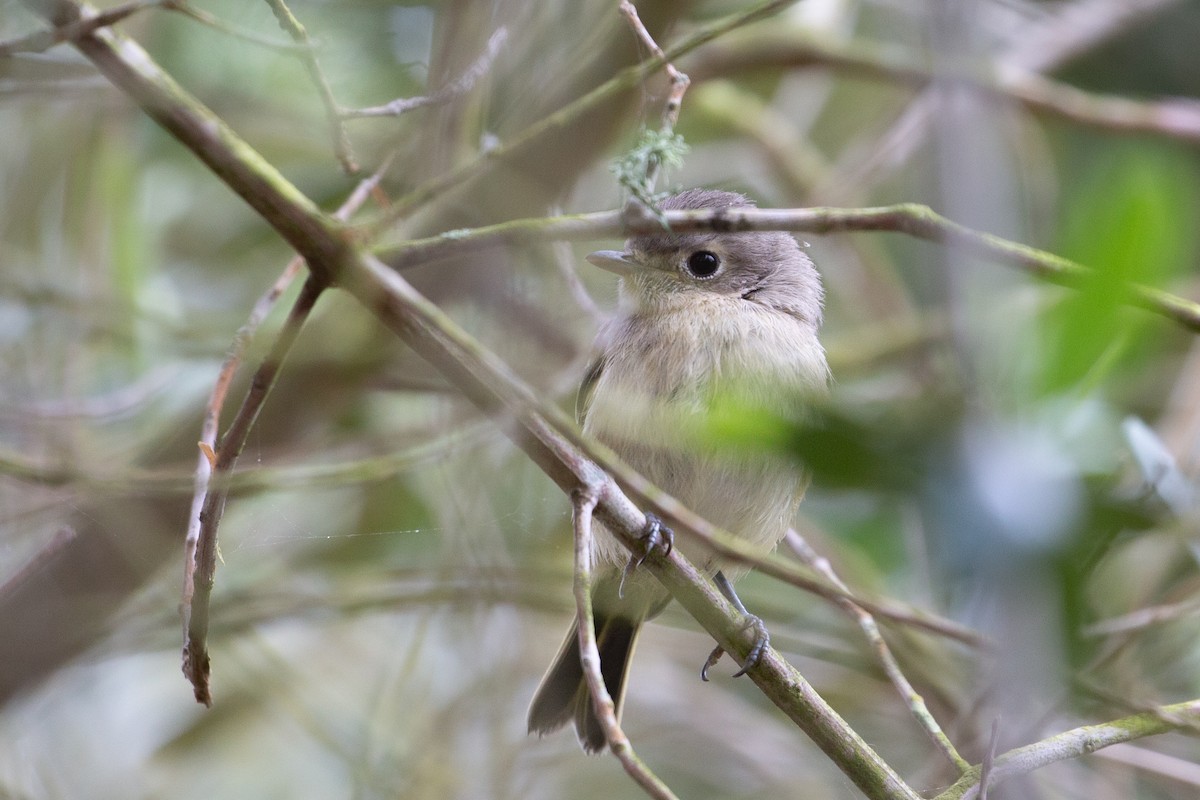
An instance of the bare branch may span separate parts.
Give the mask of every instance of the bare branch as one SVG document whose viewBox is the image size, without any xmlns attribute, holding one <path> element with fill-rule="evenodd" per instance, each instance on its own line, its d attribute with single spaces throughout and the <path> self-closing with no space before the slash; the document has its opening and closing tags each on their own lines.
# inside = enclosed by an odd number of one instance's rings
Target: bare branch
<svg viewBox="0 0 1200 800">
<path fill-rule="evenodd" d="M 219 469 L 220 455 L 235 447 L 239 453 L 242 444 L 228 437 L 218 446 L 217 437 L 220 417 L 226 396 L 246 349 L 263 321 L 304 266 L 303 258 L 295 257 L 290 261 L 271 287 L 257 301 L 248 320 L 236 333 L 231 348 L 222 365 L 206 406 L 199 443 L 200 453 L 195 474 L 193 499 L 185 542 L 183 587 L 180 608 L 184 632 L 185 660 L 189 653 L 206 653 L 206 627 L 192 631 L 193 605 L 202 605 L 205 618 L 216 562 L 209 564 L 199 554 L 216 553 L 217 531 L 225 497 L 231 487 L 230 475 L 238 454 L 234 452 L 223 469 Z M 377 186 L 389 164 L 390 158 L 369 178 L 362 181 L 334 216 L 343 221 L 364 203 L 370 192 Z M 198 655 L 194 661 L 185 661 L 185 671 L 195 688 L 198 701 L 211 705 L 211 694 L 208 684 L 210 670 L 206 655 L 201 663 Z M 249 397 L 239 414 L 255 415 L 269 392 L 269 382 L 258 399 L 258 407 L 249 407 Z M 220 493 L 216 513 L 205 517 L 204 509 L 208 506 L 210 493 Z M 197 603 L 195 577 L 198 568 L 206 574 Z M 280 363 L 290 344 L 282 347 L 278 341 L 272 352 Z M 255 379 L 256 385 L 271 359 L 267 358 Z M 286 325 L 279 338 L 296 333 Z M 230 427 L 237 430 L 241 416 Z M 214 476 L 219 480 L 213 487 Z"/>
<path fill-rule="evenodd" d="M 592 517 L 606 482 L 611 484 L 611 480 L 598 471 L 595 484 L 586 484 L 572 492 L 575 540 L 574 553 L 574 586 L 581 665 L 589 693 L 610 748 L 627 772 L 649 796 L 661 800 L 675 800 L 675 794 L 637 756 L 617 720 L 615 704 L 604 682 L 595 633 L 591 591 Z"/>
<path fill-rule="evenodd" d="M 1029 71 L 1048 72 L 1116 37 L 1146 22 L 1147 18 L 1180 0 L 1077 0 L 1068 4 L 1057 4 L 1045 10 L 1049 13 L 1031 30 L 1023 30 L 1018 38 L 1010 43 L 1004 57 L 1005 62 Z"/>
<path fill-rule="evenodd" d="M 988 748 L 980 767 L 978 787 L 978 800 L 987 800 L 999 736 L 999 718 L 992 721 Z"/>
<path fill-rule="evenodd" d="M 1054 254 L 959 225 L 923 205 L 908 203 L 876 208 L 728 209 L 699 211 L 677 210 L 663 212 L 663 220 L 674 232 L 777 230 L 818 234 L 873 231 L 898 232 L 936 243 L 952 243 L 963 252 L 1013 266 L 1053 284 L 1076 287 L 1086 282 L 1093 273 L 1089 268 Z M 575 240 L 625 236 L 661 230 L 661 222 L 649 215 L 630 217 L 617 210 L 550 218 L 521 219 L 475 229 L 449 231 L 438 236 L 413 240 L 380 255 L 397 270 L 501 243 L 524 244 L 564 239 Z M 1133 284 L 1127 286 L 1124 301 L 1168 318 L 1194 332 L 1200 332 L 1200 304 L 1152 287 Z"/>
<path fill-rule="evenodd" d="M 902 671 L 880 631 L 874 618 L 870 613 L 844 596 L 837 603 L 854 618 L 874 651 L 878 662 L 904 702 L 937 748 L 958 771 L 960 775 L 968 771 L 971 765 L 959 753 Z M 848 592 L 848 587 L 835 572 L 828 560 L 816 552 L 801 535 L 794 530 L 788 530 L 785 541 L 803 562 L 824 576 L 830 583 Z"/>
<path fill-rule="evenodd" d="M 311 50 L 311 42 L 293 42 L 281 41 L 261 36 L 238 28 L 222 20 L 202 9 L 193 6 L 185 0 L 159 0 L 165 9 L 177 12 L 201 24 L 227 35 L 277 52 L 293 54 Z"/>
<path fill-rule="evenodd" d="M 292 13 L 284 0 L 266 0 L 282 29 L 298 44 L 302 46 L 300 56 L 320 94 L 325 110 L 328 125 L 336 156 L 347 174 L 356 174 L 360 169 L 353 154 L 348 136 L 343 125 L 336 99 L 320 65 L 305 28 Z"/>
<path fill-rule="evenodd" d="M 406 98 L 399 98 L 383 105 L 356 109 L 341 109 L 338 114 L 344 119 L 397 116 L 411 110 L 423 107 L 442 105 L 471 91 L 479 79 L 487 74 L 507 39 L 508 33 L 506 28 L 502 26 L 491 35 L 484 51 L 458 78 L 428 95 Z"/>
<path fill-rule="evenodd" d="M 185 553 L 184 623 L 186 628 L 186 638 L 183 653 L 183 671 L 193 686 L 197 701 L 211 707 L 210 664 L 207 648 L 209 604 L 217 560 L 217 533 L 228 494 L 228 485 L 223 480 L 216 490 L 207 492 L 198 516 L 199 524 L 194 553 L 194 570 L 191 569 L 192 553 Z M 215 450 L 217 458 L 210 468 L 214 476 L 224 477 L 233 469 L 286 357 L 325 286 L 311 274 L 294 305 L 271 351 L 257 369 L 241 408 Z M 186 548 L 190 549 L 191 536 L 190 531 Z"/>
<path fill-rule="evenodd" d="M 43 52 L 63 42 L 70 41 L 105 27 L 111 26 L 142 10 L 162 6 L 165 0 L 132 0 L 132 1 L 45 31 L 40 31 L 15 39 L 0 43 L 0 57 L 7 57 L 19 53 L 34 53 Z"/>
<path fill-rule="evenodd" d="M 1012 68 L 991 74 L 966 65 L 953 76 L 937 75 L 926 66 L 894 48 L 866 43 L 839 43 L 823 40 L 790 37 L 766 40 L 755 39 L 752 44 L 707 52 L 704 59 L 692 70 L 699 80 L 750 70 L 762 69 L 827 67 L 846 74 L 923 88 L 936 78 L 958 80 L 987 95 L 1016 102 L 1033 112 L 1116 133 L 1151 133 L 1196 145 L 1200 143 L 1200 102 L 1183 98 L 1145 101 L 1089 92 L 1031 72 Z"/>
<path fill-rule="evenodd" d="M 1123 615 L 1098 621 L 1085 626 L 1081 631 L 1082 635 L 1091 637 L 1106 636 L 1130 632 L 1174 620 L 1200 615 L 1200 598 L 1194 598 L 1176 603 L 1157 605 L 1139 609 Z"/>
<path fill-rule="evenodd" d="M 662 131 L 673 131 L 681 110 L 682 99 L 690 83 L 689 77 L 675 67 L 647 30 L 639 17 L 635 6 L 628 0 L 622 0 L 618 8 L 638 37 L 646 46 L 655 58 L 663 62 L 664 70 L 671 82 L 671 89 L 662 113 Z"/>
<path fill-rule="evenodd" d="M 1012 750 L 995 759 L 990 776 L 990 785 L 994 787 L 1008 778 L 1029 773 L 1050 764 L 1084 755 L 1109 746 L 1167 732 L 1200 721 L 1200 699 L 1162 707 L 1153 712 L 1147 712 L 1100 724 L 1080 727 L 1055 735 L 1041 741 Z M 937 796 L 936 800 L 978 800 L 980 772 L 979 767 L 974 769 L 948 789 Z M 1171 718 L 1177 718 L 1179 723 L 1171 722 Z"/>
</svg>

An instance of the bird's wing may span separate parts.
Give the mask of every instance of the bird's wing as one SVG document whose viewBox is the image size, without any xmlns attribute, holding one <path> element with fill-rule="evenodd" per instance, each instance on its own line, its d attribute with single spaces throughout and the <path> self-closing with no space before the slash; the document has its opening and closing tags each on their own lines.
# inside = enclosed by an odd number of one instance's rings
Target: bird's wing
<svg viewBox="0 0 1200 800">
<path fill-rule="evenodd" d="M 577 421 L 581 426 L 586 418 L 594 390 L 602 374 L 606 364 L 606 357 L 602 354 L 594 359 L 588 366 L 577 393 L 575 409 Z"/>
</svg>

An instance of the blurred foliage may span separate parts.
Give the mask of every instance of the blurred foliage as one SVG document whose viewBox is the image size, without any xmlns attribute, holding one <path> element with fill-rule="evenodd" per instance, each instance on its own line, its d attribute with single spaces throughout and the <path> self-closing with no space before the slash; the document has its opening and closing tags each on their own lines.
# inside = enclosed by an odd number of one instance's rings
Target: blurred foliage
<svg viewBox="0 0 1200 800">
<path fill-rule="evenodd" d="M 571 608 L 568 501 L 504 436 L 344 295 L 322 297 L 248 443 L 224 525 L 213 612 L 214 709 L 197 708 L 178 669 L 180 561 L 203 405 L 234 334 L 292 254 L 259 218 L 68 46 L 0 59 L 0 372 L 0 797 L 22 798 L 240 797 L 567 798 L 637 796 L 613 758 L 584 758 L 567 733 L 538 741 L 524 735 L 525 704 L 565 631 Z M 944 3 L 808 0 L 682 57 L 677 66 L 694 77 L 677 127 L 691 147 L 669 182 L 744 190 L 764 207 L 921 201 L 956 220 L 1048 249 L 1093 267 L 1092 281 L 1072 291 L 895 234 L 813 237 L 805 244 L 827 283 L 825 340 L 836 380 L 831 404 L 783 420 L 733 401 L 714 412 L 708 433 L 722 442 L 804 462 L 814 477 L 796 526 L 856 590 L 972 625 L 996 644 L 985 653 L 893 622 L 883 626 L 904 670 L 966 758 L 979 761 L 998 717 L 1003 749 L 1082 724 L 1200 695 L 1199 549 L 1194 489 L 1200 461 L 1200 353 L 1191 334 L 1122 302 L 1127 280 L 1196 297 L 1200 161 L 1197 148 L 1041 118 L 989 96 L 963 103 L 958 83 L 930 88 L 778 63 L 735 69 L 717 55 L 758 56 L 768 36 L 888 45 L 940 70 L 955 53 L 987 73 L 1022 63 L 1024 43 L 1066 48 L 1079 27 L 1055 28 L 1058 13 L 1074 11 L 1099 24 L 1115 3 L 981 0 L 961 15 Z M 678 155 L 674 142 L 637 140 L 659 117 L 667 83 L 660 74 L 596 112 L 565 121 L 533 151 L 490 160 L 487 154 L 646 55 L 610 2 L 302 2 L 291 6 L 314 40 L 335 98 L 349 108 L 428 93 L 463 74 L 500 24 L 510 31 L 505 48 L 470 92 L 396 118 L 347 120 L 349 139 L 368 172 L 394 153 L 381 190 L 392 201 L 480 158 L 483 178 L 437 194 L 398 224 L 395 237 L 417 236 L 522 216 L 616 207 L 623 197 L 609 164 Z M 638 651 L 624 722 L 638 752 L 682 797 L 858 797 L 815 748 L 726 663 L 706 685 L 695 674 L 711 643 L 678 608 L 654 623 Z M 595 330 L 617 300 L 611 276 L 586 267 L 579 247 L 498 248 L 408 271 L 405 275 L 547 396 L 571 408 Z M 357 182 L 339 170 L 318 91 L 295 56 L 155 8 L 118 26 L 325 209 L 337 208 Z M 954 779 L 882 674 L 856 625 L 835 607 L 757 573 L 738 588 L 800 670 L 915 787 L 930 791 Z M 1198 95 L 1197 3 L 1156 2 L 1056 66 L 1055 76 L 1085 89 L 1143 98 Z M 1198 740 L 1175 733 L 1061 764 L 1000 788 L 996 797 L 1194 798 Z M 647 26 L 664 46 L 744 2 L 667 0 L 638 5 Z M 286 43 L 266 3 L 203 0 L 195 4 L 242 33 Z M 0 41 L 43 26 L 16 0 L 0 0 Z M 250 348 L 247 365 L 263 357 L 295 293 L 292 287 Z M 226 407 L 226 422 L 246 387 L 241 376 Z"/>
</svg>

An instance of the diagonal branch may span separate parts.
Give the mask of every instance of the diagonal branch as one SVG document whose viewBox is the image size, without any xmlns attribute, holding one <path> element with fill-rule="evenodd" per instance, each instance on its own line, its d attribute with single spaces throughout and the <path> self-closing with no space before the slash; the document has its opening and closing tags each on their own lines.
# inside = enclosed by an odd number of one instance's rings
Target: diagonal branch
<svg viewBox="0 0 1200 800">
<path fill-rule="evenodd" d="M 380 117 L 395 117 L 418 108 L 442 105 L 471 91 L 480 78 L 486 75 L 507 40 L 508 30 L 501 25 L 490 37 L 484 51 L 459 77 L 427 95 L 399 98 L 383 105 L 354 109 L 339 109 L 339 116 L 344 119 Z"/>
<path fill-rule="evenodd" d="M 960 755 L 947 735 L 930 712 L 923 699 L 908 680 L 883 636 L 872 614 L 847 598 L 842 598 L 837 603 L 855 619 L 875 654 L 886 675 L 921 726 L 938 749 L 957 770 L 960 775 L 970 769 L 970 764 Z M 848 588 L 835 572 L 827 559 L 818 554 L 796 530 L 789 530 L 785 540 L 788 545 L 802 561 L 817 571 L 832 583 L 848 592 Z"/>
<path fill-rule="evenodd" d="M 126 3 L 48 30 L 39 31 L 11 40 L 0 42 L 0 58 L 8 57 L 18 53 L 43 52 L 60 43 L 78 38 L 101 28 L 111 26 L 144 9 L 162 6 L 165 0 L 132 0 Z"/>
<path fill-rule="evenodd" d="M 994 759 L 989 776 L 989 785 L 994 786 L 1009 778 L 1026 774 L 1053 763 L 1088 754 L 1109 746 L 1167 732 L 1200 722 L 1200 700 L 1192 700 L 1101 724 L 1078 727 L 1055 735 L 1041 741 L 1012 750 Z M 955 784 L 937 796 L 934 800 L 977 800 L 979 787 L 981 767 L 975 767 Z"/>
</svg>

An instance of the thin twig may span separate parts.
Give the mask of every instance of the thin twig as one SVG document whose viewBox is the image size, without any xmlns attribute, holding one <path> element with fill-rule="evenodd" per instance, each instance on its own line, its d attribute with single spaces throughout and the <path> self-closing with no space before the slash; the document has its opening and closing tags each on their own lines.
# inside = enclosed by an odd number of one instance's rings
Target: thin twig
<svg viewBox="0 0 1200 800">
<path fill-rule="evenodd" d="M 160 366 L 150 370 L 126 385 L 101 394 L 88 397 L 75 397 L 42 401 L 22 406 L 12 411 L 0 410 L 0 418 L 11 416 L 44 420 L 71 418 L 120 418 L 131 414 L 165 389 L 178 377 L 179 369 L 174 366 Z"/>
<path fill-rule="evenodd" d="M 1200 598 L 1193 598 L 1182 602 L 1149 606 L 1122 615 L 1101 620 L 1083 627 L 1081 631 L 1082 636 L 1092 637 L 1107 636 L 1127 633 L 1166 622 L 1200 615 Z"/>
<path fill-rule="evenodd" d="M 38 53 L 43 52 L 61 43 L 87 35 L 102 28 L 111 26 L 142 10 L 162 6 L 165 0 L 132 0 L 132 1 L 58 27 L 33 33 L 19 38 L 0 43 L 0 58 L 11 56 L 18 53 Z"/>
<path fill-rule="evenodd" d="M 662 113 L 662 130 L 673 131 L 681 111 L 682 99 L 690 83 L 689 77 L 674 65 L 644 26 L 633 3 L 628 0 L 622 0 L 618 8 L 639 38 L 651 52 L 655 58 L 662 61 L 664 70 L 671 82 L 671 89 Z"/>
<path fill-rule="evenodd" d="M 14 593 L 31 577 L 43 569 L 78 536 L 77 532 L 69 526 L 64 526 L 56 531 L 28 560 L 9 575 L 0 585 L 0 600 Z"/>
<path fill-rule="evenodd" d="M 1156 715 L 1167 724 L 1181 730 L 1185 730 L 1195 735 L 1200 734 L 1200 717 L 1192 719 L 1166 712 L 1159 704 L 1140 701 L 1128 695 L 1116 692 L 1085 674 L 1081 674 L 1074 677 L 1074 682 L 1087 693 L 1118 708 L 1123 708 L 1132 713 L 1146 713 Z"/>
<path fill-rule="evenodd" d="M 273 284 L 256 302 L 249 318 L 236 333 L 229 352 L 223 362 L 207 403 L 198 444 L 200 451 L 194 481 L 194 491 L 187 533 L 185 537 L 184 578 L 180 609 L 184 633 L 185 653 L 192 649 L 205 650 L 205 642 L 193 643 L 191 622 L 196 595 L 195 577 L 203 533 L 212 536 L 213 542 L 202 549 L 216 553 L 217 523 L 213 520 L 206 528 L 203 524 L 203 512 L 213 485 L 218 449 L 217 438 L 220 415 L 230 386 L 248 346 L 263 321 L 303 267 L 304 260 L 298 256 L 291 260 Z M 333 216 L 343 222 L 361 206 L 382 178 L 390 162 L 388 158 L 374 174 L 360 183 Z M 211 694 L 207 688 L 208 666 L 205 662 L 203 692 L 195 682 L 201 671 L 185 669 L 197 690 L 197 700 L 211 705 Z M 227 475 L 233 470 L 230 462 L 215 490 L 226 494 L 232 486 Z M 212 580 L 210 571 L 207 581 L 210 586 Z M 207 605 L 207 596 L 202 601 Z"/>
<path fill-rule="evenodd" d="M 483 52 L 459 77 L 430 94 L 406 98 L 399 98 L 383 105 L 354 109 L 339 109 L 340 118 L 348 119 L 398 116 L 408 111 L 423 107 L 442 105 L 471 91 L 479 79 L 487 74 L 507 39 L 508 33 L 506 28 L 502 26 L 491 35 Z"/>
<path fill-rule="evenodd" d="M 183 671 L 193 686 L 196 700 L 211 707 L 210 664 L 207 648 L 209 607 L 217 560 L 217 533 L 228 494 L 227 485 L 222 480 L 215 489 L 206 493 L 198 516 L 199 526 L 194 555 L 195 567 L 185 588 L 186 638 L 183 653 Z M 286 357 L 324 288 L 323 282 L 310 275 L 295 303 L 271 351 L 257 369 L 241 408 L 215 450 L 211 467 L 214 476 L 222 477 L 233 469 Z"/>
<path fill-rule="evenodd" d="M 1132 767 L 1137 770 L 1166 778 L 1193 788 L 1193 796 L 1200 791 L 1200 765 L 1195 758 L 1186 758 L 1172 755 L 1129 743 L 1115 745 L 1100 751 L 1096 754 L 1099 758 Z"/>
<path fill-rule="evenodd" d="M 159 0 L 165 9 L 177 12 L 199 23 L 226 35 L 278 52 L 292 54 L 311 49 L 311 43 L 282 41 L 262 36 L 243 30 L 223 21 L 205 10 L 197 8 L 184 0 Z"/>
<path fill-rule="evenodd" d="M 1148 18 L 1179 0 L 1076 0 L 1071 3 L 1040 7 L 1046 12 L 1034 26 L 1023 26 L 1009 41 L 1002 62 L 1032 72 L 1047 73 L 1115 38 L 1147 22 Z"/>
<path fill-rule="evenodd" d="M 971 765 L 959 753 L 927 707 L 924 701 L 905 676 L 872 615 L 849 599 L 843 597 L 837 601 L 841 607 L 854 617 L 887 676 L 918 722 L 938 749 L 953 765 L 960 775 L 969 770 Z M 785 540 L 789 546 L 803 562 L 825 577 L 830 583 L 844 590 L 849 591 L 847 586 L 834 571 L 830 562 L 815 551 L 801 535 L 794 530 L 789 530 Z"/>
<path fill-rule="evenodd" d="M 621 0 L 619 10 L 641 42 L 649 49 L 654 59 L 662 62 L 664 70 L 670 82 L 670 90 L 662 112 L 658 142 L 675 142 L 674 130 L 681 110 L 683 97 L 690 83 L 689 77 L 674 66 L 643 24 L 633 3 L 628 0 Z M 647 152 L 643 175 L 618 175 L 621 183 L 631 190 L 630 202 L 651 205 L 655 191 L 655 185 L 664 165 L 664 157 L 655 149 L 651 148 Z"/>
<path fill-rule="evenodd" d="M 195 588 L 196 555 L 201 532 L 201 513 L 212 483 L 220 415 L 228 392 L 246 349 L 260 325 L 303 267 L 303 260 L 297 257 L 292 259 L 274 283 L 256 302 L 249 318 L 236 333 L 231 347 L 223 362 L 207 402 L 198 445 L 200 452 L 194 477 L 194 489 L 188 528 L 185 538 L 184 580 L 180 607 L 185 643 L 188 638 Z"/>
<path fill-rule="evenodd" d="M 595 323 L 600 324 L 608 319 L 608 315 L 595 301 L 588 292 L 575 267 L 575 255 L 568 243 L 560 240 L 552 244 L 552 255 L 559 272 L 572 298 L 581 311 L 587 314 Z"/>
<path fill-rule="evenodd" d="M 664 782 L 655 775 L 636 754 L 617 720 L 615 704 L 604 682 L 594 627 L 591 590 L 592 519 L 598 500 L 603 477 L 599 475 L 601 480 L 594 485 L 585 485 L 572 492 L 574 519 L 574 590 L 581 664 L 585 680 L 600 723 L 610 749 L 628 773 L 649 796 L 661 800 L 675 800 L 675 795 Z"/>
<path fill-rule="evenodd" d="M 989 745 L 980 767 L 978 787 L 978 800 L 987 800 L 992 770 L 994 764 L 999 737 L 999 717 L 992 721 Z"/>
<path fill-rule="evenodd" d="M 240 493 L 329 487 L 377 482 L 446 457 L 448 453 L 481 444 L 495 431 L 492 423 L 464 419 L 450 423 L 456 433 L 439 435 L 434 442 L 423 441 L 398 445 L 381 454 L 328 463 L 304 463 L 278 467 L 257 465 L 244 467 L 218 481 L 210 475 L 205 486 L 210 488 L 220 483 Z M 147 469 L 132 467 L 100 476 L 89 465 L 49 466 L 38 464 L 14 452 L 0 450 L 0 475 L 40 486 L 65 486 L 96 493 L 117 494 L 135 493 L 140 496 L 177 495 L 189 489 L 197 491 L 197 470 Z M 199 444 L 203 452 L 205 446 L 215 454 L 211 443 Z M 212 461 L 203 455 L 206 470 Z M 186 548 L 194 554 L 194 544 Z"/>
<path fill-rule="evenodd" d="M 319 91 L 325 111 L 329 131 L 336 155 L 346 174 L 357 174 L 360 168 L 355 159 L 348 136 L 342 122 L 338 105 L 318 60 L 305 28 L 292 13 L 284 0 L 266 0 L 282 29 L 298 44 L 303 48 L 299 54 L 313 82 Z"/>
</svg>

